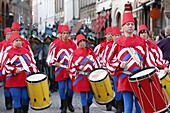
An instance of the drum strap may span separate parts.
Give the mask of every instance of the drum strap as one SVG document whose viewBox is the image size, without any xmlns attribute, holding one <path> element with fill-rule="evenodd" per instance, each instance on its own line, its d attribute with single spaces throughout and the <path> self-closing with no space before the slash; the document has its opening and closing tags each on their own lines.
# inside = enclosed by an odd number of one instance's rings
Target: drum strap
<svg viewBox="0 0 170 113">
<path fill-rule="evenodd" d="M 19 56 L 19 58 L 24 69 L 25 70 L 28 72 L 30 72 L 29 68 L 27 64 L 22 56 Z"/>
<path fill-rule="evenodd" d="M 131 48 L 127 48 L 128 51 L 131 56 L 138 65 L 142 67 L 140 68 L 143 68 L 142 62 L 140 60 L 139 56 L 138 56 L 136 51 L 134 50 L 136 49 L 129 47 Z"/>
</svg>

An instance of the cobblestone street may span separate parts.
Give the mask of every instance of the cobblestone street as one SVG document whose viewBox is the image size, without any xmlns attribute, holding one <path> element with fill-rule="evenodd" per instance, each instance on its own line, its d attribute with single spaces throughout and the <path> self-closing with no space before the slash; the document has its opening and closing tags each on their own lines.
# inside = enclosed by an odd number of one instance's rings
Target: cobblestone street
<svg viewBox="0 0 170 113">
<path fill-rule="evenodd" d="M 55 93 L 51 93 L 51 97 L 52 105 L 47 109 L 39 111 L 32 110 L 30 107 L 29 112 L 30 113 L 60 113 L 60 108 L 59 110 L 60 105 L 60 101 L 58 92 L 53 92 Z M 95 103 L 93 103 L 90 108 L 90 113 L 114 113 L 115 111 L 114 107 L 112 110 L 113 111 L 106 111 L 106 109 L 105 105 L 99 105 Z M 82 109 L 80 101 L 80 97 L 78 93 L 75 93 L 73 99 L 73 105 L 75 108 L 75 112 L 73 113 L 82 113 Z M 4 102 L 3 89 L 1 86 L 0 91 L 0 113 L 13 113 L 13 109 L 8 111 L 5 109 Z M 70 111 L 68 110 L 67 109 L 68 113 L 70 113 L 72 112 L 68 112 Z"/>
</svg>

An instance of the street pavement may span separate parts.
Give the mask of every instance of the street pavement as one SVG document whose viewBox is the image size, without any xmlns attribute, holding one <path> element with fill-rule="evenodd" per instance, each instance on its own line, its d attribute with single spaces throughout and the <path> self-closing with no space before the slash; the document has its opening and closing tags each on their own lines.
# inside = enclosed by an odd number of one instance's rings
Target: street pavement
<svg viewBox="0 0 170 113">
<path fill-rule="evenodd" d="M 37 111 L 36 109 L 36 111 L 31 109 L 30 107 L 29 109 L 29 113 L 61 113 L 60 108 L 59 110 L 60 104 L 60 100 L 58 92 L 53 92 L 55 93 L 51 93 L 51 97 L 52 105 L 48 108 L 44 110 Z M 112 111 L 106 111 L 106 109 L 105 105 L 97 105 L 99 104 L 95 103 L 95 100 L 93 100 L 93 103 L 90 108 L 90 113 L 114 113 L 115 111 L 114 107 L 113 109 L 112 107 Z M 82 107 L 81 105 L 79 93 L 75 93 L 73 97 L 73 106 L 75 107 L 75 111 L 74 113 L 82 113 Z M 5 108 L 4 102 L 3 87 L 1 87 L 0 90 L 0 113 L 14 113 L 12 108 L 12 110 L 8 110 L 8 112 Z M 67 109 L 67 113 L 73 113 L 71 112 L 68 110 Z"/>
</svg>

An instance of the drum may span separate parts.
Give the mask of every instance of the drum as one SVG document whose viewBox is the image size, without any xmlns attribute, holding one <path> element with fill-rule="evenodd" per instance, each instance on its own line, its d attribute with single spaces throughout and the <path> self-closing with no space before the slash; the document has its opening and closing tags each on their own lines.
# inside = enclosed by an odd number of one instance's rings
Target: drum
<svg viewBox="0 0 170 113">
<path fill-rule="evenodd" d="M 169 102 L 170 102 L 170 78 L 168 74 L 169 73 L 164 73 L 164 70 L 162 69 L 160 69 L 158 73 L 157 71 L 158 76 L 161 81 L 161 87 L 162 87 L 165 94 Z"/>
<path fill-rule="evenodd" d="M 30 104 L 32 109 L 37 110 L 42 110 L 47 108 L 51 106 L 52 103 L 51 102 L 49 93 L 49 89 L 48 84 L 47 77 L 46 75 L 41 73 L 36 73 L 38 74 L 33 74 L 27 77 L 26 79 L 28 91 L 30 99 Z"/>
<path fill-rule="evenodd" d="M 130 86 L 131 84 L 132 89 L 134 92 L 136 96 L 143 111 L 143 112 L 148 113 L 159 112 L 163 112 L 167 111 L 169 106 L 165 94 L 164 94 L 160 85 L 160 81 L 156 73 L 156 69 L 153 67 L 147 67 L 149 68 L 144 68 L 141 70 L 139 70 L 133 74 L 129 76 Z"/>
<path fill-rule="evenodd" d="M 88 77 L 88 81 L 89 79 L 92 88 L 93 94 L 94 92 L 95 99 L 98 104 L 106 104 L 111 101 L 112 101 L 115 95 L 113 90 L 112 87 L 111 81 L 109 75 L 109 74 L 106 70 L 102 68 L 97 68 L 99 69 L 96 69 L 90 72 L 89 76 Z"/>
</svg>

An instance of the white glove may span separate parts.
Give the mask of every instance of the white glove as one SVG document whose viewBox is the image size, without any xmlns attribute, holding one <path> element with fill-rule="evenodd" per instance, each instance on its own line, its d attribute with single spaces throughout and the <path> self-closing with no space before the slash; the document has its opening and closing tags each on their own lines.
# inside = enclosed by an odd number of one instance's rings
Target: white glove
<svg viewBox="0 0 170 113">
<path fill-rule="evenodd" d="M 121 62 L 120 66 L 121 68 L 125 68 L 127 64 L 128 63 L 124 61 L 122 62 Z"/>
</svg>

